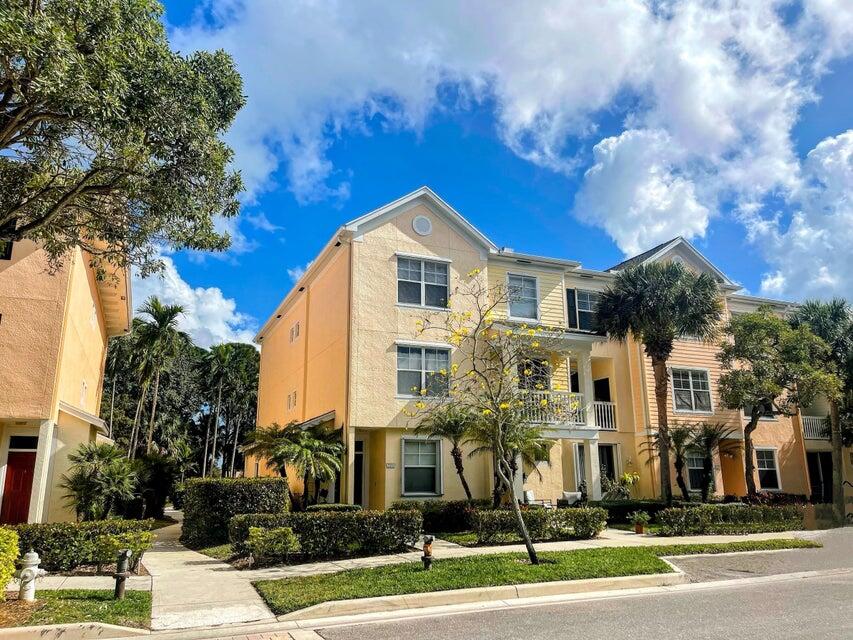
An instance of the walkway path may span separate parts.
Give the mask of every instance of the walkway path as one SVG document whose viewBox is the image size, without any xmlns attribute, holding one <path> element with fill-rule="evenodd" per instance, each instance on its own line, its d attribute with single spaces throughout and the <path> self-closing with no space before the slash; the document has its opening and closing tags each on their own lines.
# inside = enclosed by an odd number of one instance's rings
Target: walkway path
<svg viewBox="0 0 853 640">
<path fill-rule="evenodd" d="M 608 547 L 651 546 L 775 539 L 795 537 L 813 539 L 821 532 L 813 531 L 779 532 L 743 535 L 720 535 L 669 537 L 642 535 L 615 529 L 607 529 L 594 539 L 536 543 L 536 551 L 558 551 Z M 309 575 L 333 573 L 349 569 L 382 566 L 420 560 L 422 553 L 417 551 L 389 555 L 287 566 L 281 566 L 237 572 L 240 579 L 251 581 L 286 578 Z M 437 539 L 432 550 L 436 559 L 526 551 L 522 544 L 484 547 L 465 547 Z"/>
<path fill-rule="evenodd" d="M 229 565 L 188 549 L 178 542 L 181 527 L 180 523 L 157 530 L 153 548 L 145 554 L 143 562 L 152 577 L 152 629 L 156 630 L 185 628 L 240 623 L 260 620 L 273 619 L 273 615 L 252 586 L 239 572 Z M 181 514 L 177 512 L 169 512 L 172 517 L 180 518 Z"/>
</svg>

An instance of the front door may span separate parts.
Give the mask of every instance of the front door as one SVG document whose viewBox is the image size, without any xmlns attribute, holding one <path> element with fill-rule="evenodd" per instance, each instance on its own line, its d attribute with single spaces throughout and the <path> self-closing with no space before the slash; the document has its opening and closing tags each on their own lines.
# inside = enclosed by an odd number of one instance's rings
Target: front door
<svg viewBox="0 0 853 640">
<path fill-rule="evenodd" d="M 831 503 L 833 490 L 832 483 L 832 473 L 833 469 L 831 452 L 823 451 L 811 451 L 807 453 L 807 462 L 811 487 L 811 501 L 817 503 Z"/>
<path fill-rule="evenodd" d="M 19 524 L 27 521 L 33 480 L 36 455 L 36 451 L 9 451 L 7 459 L 2 505 L 0 509 L 0 521 L 4 524 Z"/>
<path fill-rule="evenodd" d="M 615 445 L 609 444 L 598 444 L 601 475 L 612 481 L 616 481 L 616 466 Z"/>
<path fill-rule="evenodd" d="M 354 504 L 356 504 L 364 506 L 363 476 L 364 474 L 364 441 L 355 441 L 354 474 L 353 480 L 354 486 Z"/>
</svg>

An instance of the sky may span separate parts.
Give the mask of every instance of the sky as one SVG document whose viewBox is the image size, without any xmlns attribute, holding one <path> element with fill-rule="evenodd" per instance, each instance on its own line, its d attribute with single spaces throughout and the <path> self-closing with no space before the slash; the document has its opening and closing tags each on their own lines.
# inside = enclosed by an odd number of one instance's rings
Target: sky
<svg viewBox="0 0 853 640">
<path fill-rule="evenodd" d="M 386 1 L 166 0 L 164 19 L 173 48 L 181 53 L 222 48 L 231 54 L 243 78 L 247 103 L 226 136 L 246 186 L 239 217 L 218 222 L 232 237 L 231 249 L 219 255 L 163 249 L 164 275 L 133 282 L 136 304 L 152 294 L 185 307 L 182 326 L 203 346 L 225 341 L 249 341 L 332 234 L 343 223 L 427 184 L 498 245 L 536 254 L 573 259 L 600 270 L 676 235 L 684 236 L 748 293 L 789 300 L 853 295 L 853 1 L 839 0 L 775 2 L 718 0 L 578 2 Z"/>
</svg>

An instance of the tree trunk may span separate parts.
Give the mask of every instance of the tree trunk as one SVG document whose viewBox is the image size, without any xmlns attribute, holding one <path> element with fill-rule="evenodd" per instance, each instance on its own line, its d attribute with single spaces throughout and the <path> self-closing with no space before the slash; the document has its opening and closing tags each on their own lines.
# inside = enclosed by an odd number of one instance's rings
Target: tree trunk
<svg viewBox="0 0 853 640">
<path fill-rule="evenodd" d="M 744 462 L 745 478 L 747 490 L 747 495 L 751 497 L 755 496 L 757 492 L 754 475 L 755 471 L 755 460 L 754 447 L 751 436 L 757 427 L 760 416 L 760 411 L 753 407 L 750 418 L 750 422 L 744 427 Z"/>
<path fill-rule="evenodd" d="M 138 401 L 128 447 L 128 458 L 133 460 L 135 457 L 139 425 L 143 403 L 146 395 L 147 387 L 143 386 L 142 392 Z"/>
<path fill-rule="evenodd" d="M 308 488 L 309 474 L 307 470 L 303 475 L 303 485 L 302 506 L 302 510 L 305 511 L 308 505 L 308 497 L 309 493 Z"/>
<path fill-rule="evenodd" d="M 516 493 L 514 484 L 511 479 L 511 468 L 505 460 L 502 460 L 502 465 L 506 465 L 505 469 L 499 467 L 499 476 L 504 486 L 508 488 L 511 497 L 512 505 L 516 518 L 519 532 L 521 535 L 525 545 L 531 564 L 535 565 L 539 565 L 538 555 L 532 543 L 529 532 L 523 519 L 518 498 Z"/>
<path fill-rule="evenodd" d="M 202 477 L 205 478 L 207 473 L 207 468 L 209 456 L 209 449 L 210 433 L 212 421 L 212 414 L 209 414 L 207 424 L 204 452 L 203 462 Z"/>
<path fill-rule="evenodd" d="M 501 483 L 497 468 L 498 467 L 497 456 L 493 453 L 493 464 L 494 468 L 493 477 L 492 506 L 495 510 L 500 506 L 501 498 Z"/>
<path fill-rule="evenodd" d="M 232 450 L 229 473 L 230 477 L 234 477 L 236 452 L 238 444 L 240 427 L 239 422 L 236 423 L 235 430 L 234 441 L 233 445 Z"/>
<path fill-rule="evenodd" d="M 215 417 L 213 425 L 213 438 L 211 450 L 211 461 L 210 468 L 212 473 L 215 466 L 216 458 L 216 449 L 219 427 L 219 421 L 221 404 L 222 386 L 222 381 L 220 380 L 218 387 L 217 401 L 215 411 Z"/>
<path fill-rule="evenodd" d="M 843 463 L 842 438 L 838 400 L 830 400 L 830 430 L 833 463 L 832 482 L 833 507 L 837 524 L 843 526 L 845 522 L 846 512 L 842 469 Z"/>
<path fill-rule="evenodd" d="M 652 356 L 652 362 L 655 384 L 655 394 L 658 422 L 658 442 L 660 465 L 661 495 L 669 506 L 673 503 L 670 472 L 670 442 L 669 438 L 667 405 L 668 393 L 668 375 L 665 360 Z"/>
<path fill-rule="evenodd" d="M 113 434 L 113 425 L 114 405 L 116 389 L 116 379 L 114 376 L 112 382 L 111 398 L 110 407 L 108 437 L 112 440 Z"/>
<path fill-rule="evenodd" d="M 701 498 L 702 503 L 706 503 L 708 500 L 710 488 L 713 469 L 713 460 L 711 456 L 706 455 L 703 459 Z"/>
<path fill-rule="evenodd" d="M 677 456 L 674 464 L 676 472 L 676 482 L 682 493 L 684 501 L 689 502 L 690 498 L 689 490 L 685 481 L 683 474 L 685 465 L 685 461 Z"/>
<path fill-rule="evenodd" d="M 155 374 L 154 388 L 151 412 L 147 437 L 146 450 L 147 453 L 151 453 L 153 442 L 153 435 L 155 423 L 159 388 L 160 373 L 159 368 Z"/>
<path fill-rule="evenodd" d="M 463 458 L 462 452 L 458 445 L 454 445 L 451 451 L 451 455 L 458 475 L 468 501 L 472 501 L 472 494 L 466 479 L 464 475 Z"/>
</svg>

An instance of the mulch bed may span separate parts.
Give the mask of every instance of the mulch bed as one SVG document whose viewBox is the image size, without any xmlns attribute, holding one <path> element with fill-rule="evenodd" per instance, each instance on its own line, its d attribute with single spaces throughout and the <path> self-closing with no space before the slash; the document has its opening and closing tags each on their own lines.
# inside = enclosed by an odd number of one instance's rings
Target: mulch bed
<svg viewBox="0 0 853 640">
<path fill-rule="evenodd" d="M 45 605 L 44 601 L 39 601 L 29 602 L 19 601 L 17 592 L 10 591 L 6 593 L 6 598 L 5 602 L 0 602 L 0 628 L 14 627 L 24 625 L 31 616 Z"/>
</svg>

